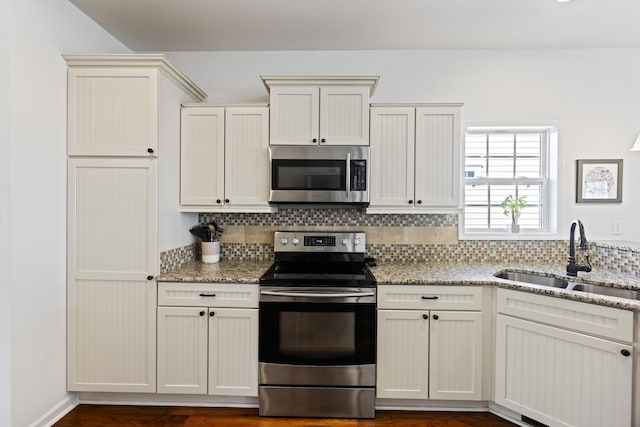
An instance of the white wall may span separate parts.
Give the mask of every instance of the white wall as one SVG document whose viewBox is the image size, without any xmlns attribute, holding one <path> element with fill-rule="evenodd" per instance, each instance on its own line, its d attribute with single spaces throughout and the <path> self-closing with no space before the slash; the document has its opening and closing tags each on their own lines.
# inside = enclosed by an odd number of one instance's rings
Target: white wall
<svg viewBox="0 0 640 427">
<path fill-rule="evenodd" d="M 11 423 L 0 423 L 17 427 L 47 423 L 59 408 L 69 404 L 75 397 L 66 392 L 66 110 L 66 64 L 60 54 L 67 53 L 129 53 L 127 49 L 80 12 L 68 0 L 20 0 L 11 2 L 12 9 L 9 18 L 13 25 L 11 33 L 10 71 L 11 75 L 10 148 L 2 146 L 0 172 L 5 183 L 5 154 L 10 155 L 10 187 L 0 186 L 0 204 L 10 200 L 9 214 L 1 210 L 0 233 L 10 219 L 10 249 L 11 257 L 8 270 L 2 269 L 3 282 L 9 276 L 11 299 Z M 4 317 L 5 290 L 0 296 L 3 306 L 0 311 Z M 2 74 L 0 82 L 8 81 Z"/>
<path fill-rule="evenodd" d="M 640 154 L 629 151 L 640 130 L 640 79 L 636 76 L 640 65 L 640 49 L 586 49 L 582 50 L 465 50 L 317 52 L 172 52 L 167 55 L 208 94 L 210 102 L 249 101 L 267 101 L 268 97 L 259 75 L 381 75 L 380 82 L 371 102 L 463 102 L 463 126 L 471 125 L 554 123 L 559 127 L 559 237 L 567 239 L 569 226 L 573 218 L 581 218 L 585 224 L 588 237 L 594 240 L 627 240 L 640 242 L 640 222 L 634 217 L 640 210 L 640 199 L 632 186 L 640 181 Z M 588 158 L 624 159 L 623 204 L 575 204 L 575 160 Z M 613 218 L 622 221 L 623 236 L 612 236 Z"/>
<path fill-rule="evenodd" d="M 0 281 L 0 426 L 11 426 L 11 308 L 10 275 L 8 274 L 11 261 L 11 247 L 10 212 L 10 148 L 9 137 L 10 133 L 9 106 L 9 18 L 9 0 L 0 0 L 0 7 L 0 272 L 4 272 Z"/>
<path fill-rule="evenodd" d="M 180 205 L 180 103 L 196 102 L 172 81 L 164 77 L 159 79 L 160 98 L 159 103 L 159 140 L 158 163 L 159 168 L 158 189 L 158 222 L 159 226 L 158 239 L 158 248 L 160 252 L 192 244 L 194 239 L 188 230 L 198 223 L 198 213 L 179 213 Z"/>
</svg>

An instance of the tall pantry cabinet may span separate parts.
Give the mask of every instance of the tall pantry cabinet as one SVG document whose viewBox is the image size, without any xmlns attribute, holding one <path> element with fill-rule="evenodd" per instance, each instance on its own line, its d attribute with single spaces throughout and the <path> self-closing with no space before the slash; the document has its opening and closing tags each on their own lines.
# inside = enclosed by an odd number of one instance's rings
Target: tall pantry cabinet
<svg viewBox="0 0 640 427">
<path fill-rule="evenodd" d="M 70 55 L 64 57 L 68 65 L 68 158 L 67 267 L 67 389 L 73 391 L 156 392 L 156 276 L 159 272 L 158 228 L 159 216 L 158 191 L 158 164 L 163 131 L 170 120 L 179 123 L 179 107 L 182 102 L 202 101 L 206 95 L 161 55 Z"/>
</svg>

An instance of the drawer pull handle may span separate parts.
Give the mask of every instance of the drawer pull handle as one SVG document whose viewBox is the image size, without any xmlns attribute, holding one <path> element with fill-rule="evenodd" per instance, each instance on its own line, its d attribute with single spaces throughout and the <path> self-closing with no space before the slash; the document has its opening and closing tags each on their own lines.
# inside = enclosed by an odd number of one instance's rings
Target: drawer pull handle
<svg viewBox="0 0 640 427">
<path fill-rule="evenodd" d="M 440 298 L 437 296 L 422 296 L 421 298 L 424 300 L 436 300 Z"/>
<path fill-rule="evenodd" d="M 621 354 L 626 357 L 630 356 L 631 353 L 627 349 L 623 349 L 622 351 L 621 349 Z"/>
<path fill-rule="evenodd" d="M 199 296 L 202 297 L 216 297 L 216 294 L 212 294 L 200 293 Z"/>
</svg>

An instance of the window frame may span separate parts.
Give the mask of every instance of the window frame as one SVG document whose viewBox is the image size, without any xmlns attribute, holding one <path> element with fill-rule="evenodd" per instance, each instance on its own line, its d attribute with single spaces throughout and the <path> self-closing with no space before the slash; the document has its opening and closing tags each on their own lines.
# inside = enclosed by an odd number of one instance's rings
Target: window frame
<svg viewBox="0 0 640 427">
<path fill-rule="evenodd" d="M 553 181 L 556 171 L 552 170 L 552 156 L 557 143 L 557 130 L 555 126 L 547 125 L 537 125 L 533 126 L 468 126 L 464 135 L 464 146 L 462 160 L 462 192 L 463 198 L 462 213 L 460 217 L 460 238 L 480 238 L 517 239 L 530 238 L 531 234 L 538 238 L 551 238 L 555 233 L 552 217 L 557 208 L 552 200 L 552 194 L 556 194 Z M 513 185 L 517 186 L 526 185 L 540 185 L 540 227 L 533 229 L 523 229 L 519 234 L 511 233 L 505 228 L 467 228 L 466 219 L 467 204 L 466 199 L 466 185 Z M 517 134 L 534 133 L 542 134 L 540 152 L 540 178 L 493 178 L 487 177 L 467 178 L 467 135 L 487 134 L 484 156 L 480 157 L 485 163 L 489 155 L 489 135 L 506 134 L 513 134 L 515 139 Z M 514 142 L 512 156 L 493 156 L 491 157 L 517 158 L 516 145 Z M 482 206 L 491 209 L 491 204 L 476 204 L 475 207 Z M 516 161 L 513 166 L 515 175 Z"/>
</svg>

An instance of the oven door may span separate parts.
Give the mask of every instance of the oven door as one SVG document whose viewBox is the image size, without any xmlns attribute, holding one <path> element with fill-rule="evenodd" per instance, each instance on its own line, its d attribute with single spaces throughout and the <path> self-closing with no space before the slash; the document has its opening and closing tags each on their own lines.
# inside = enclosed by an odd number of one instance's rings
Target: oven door
<svg viewBox="0 0 640 427">
<path fill-rule="evenodd" d="M 323 366 L 376 364 L 376 331 L 375 288 L 278 288 L 263 287 L 261 291 L 259 317 L 259 362 L 292 365 Z"/>
</svg>

